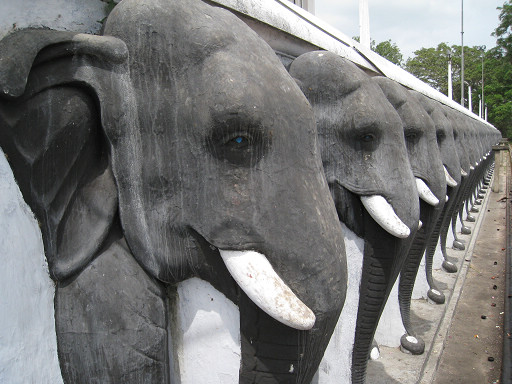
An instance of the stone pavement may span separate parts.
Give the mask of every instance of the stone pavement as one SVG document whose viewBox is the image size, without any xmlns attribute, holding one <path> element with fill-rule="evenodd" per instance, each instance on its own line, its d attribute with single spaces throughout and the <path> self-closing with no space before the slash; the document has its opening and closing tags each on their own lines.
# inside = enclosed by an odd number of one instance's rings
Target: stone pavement
<svg viewBox="0 0 512 384">
<path fill-rule="evenodd" d="M 473 230 L 471 235 L 457 235 L 466 242 L 466 251 L 448 250 L 448 255 L 458 261 L 459 273 L 449 274 L 441 270 L 434 271 L 434 278 L 447 297 L 446 304 L 438 305 L 430 303 L 425 300 L 414 300 L 411 307 L 413 323 L 426 344 L 425 354 L 417 356 L 402 353 L 399 348 L 381 347 L 381 357 L 374 361 L 369 361 L 367 384 L 445 384 L 449 383 L 482 384 L 500 383 L 503 334 L 503 314 L 505 277 L 506 219 L 506 176 L 500 178 L 500 192 L 493 192 L 489 189 L 475 223 L 464 222 Z M 510 172 L 510 168 L 501 168 L 502 176 L 505 172 Z"/>
</svg>

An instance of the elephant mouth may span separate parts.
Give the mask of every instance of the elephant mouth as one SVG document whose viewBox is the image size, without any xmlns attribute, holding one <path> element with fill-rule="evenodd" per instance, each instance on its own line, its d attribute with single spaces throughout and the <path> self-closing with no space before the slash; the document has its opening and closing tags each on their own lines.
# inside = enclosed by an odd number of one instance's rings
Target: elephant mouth
<svg viewBox="0 0 512 384">
<path fill-rule="evenodd" d="M 299 299 L 282 279 L 277 274 L 270 263 L 264 255 L 255 251 L 231 251 L 218 249 L 228 271 L 238 285 L 253 302 L 263 311 L 276 320 L 285 325 L 298 330 L 309 330 L 314 326 L 316 319 L 313 311 L 309 308 Z"/>
<path fill-rule="evenodd" d="M 372 195 L 370 196 L 360 196 L 361 201 L 366 210 L 370 215 L 385 231 L 398 238 L 408 238 L 411 232 L 409 227 L 398 217 L 390 203 L 381 195 Z"/>
<path fill-rule="evenodd" d="M 421 179 L 417 177 L 415 178 L 419 196 L 423 201 L 432 206 L 436 206 L 439 204 L 439 200 L 430 189 L 426 183 Z"/>
<path fill-rule="evenodd" d="M 446 167 L 447 166 L 443 166 L 445 174 L 446 182 L 449 187 L 456 187 L 458 184 L 450 174 Z"/>
<path fill-rule="evenodd" d="M 365 195 L 361 195 L 349 189 L 342 185 L 337 180 L 331 179 L 329 182 L 329 187 L 334 198 L 338 212 L 341 221 L 344 222 L 346 221 L 342 219 L 343 213 L 339 211 L 340 204 L 344 203 L 336 200 L 340 198 L 346 197 L 346 191 L 358 198 L 362 204 L 364 208 L 377 224 L 390 234 L 398 238 L 406 238 L 410 236 L 411 230 L 400 218 L 395 212 L 395 211 L 391 204 L 387 201 L 385 197 L 379 194 Z M 360 232 L 356 229 L 357 225 L 355 223 L 345 222 L 346 225 L 353 230 L 357 234 Z"/>
</svg>

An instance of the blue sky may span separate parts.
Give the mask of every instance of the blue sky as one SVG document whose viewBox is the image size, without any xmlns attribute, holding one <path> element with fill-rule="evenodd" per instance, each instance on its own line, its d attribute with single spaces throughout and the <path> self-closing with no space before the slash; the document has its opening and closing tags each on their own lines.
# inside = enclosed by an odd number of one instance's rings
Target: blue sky
<svg viewBox="0 0 512 384">
<path fill-rule="evenodd" d="M 461 0 L 368 0 L 369 6 L 371 38 L 378 42 L 390 39 L 397 44 L 405 58 L 412 56 L 414 51 L 423 47 L 435 47 L 442 42 L 461 45 Z M 486 45 L 488 49 L 495 46 L 496 39 L 490 36 L 499 23 L 499 11 L 495 7 L 502 6 L 505 0 L 464 0 L 464 46 L 477 46 Z M 350 37 L 359 35 L 359 0 L 315 0 L 315 15 Z"/>
</svg>

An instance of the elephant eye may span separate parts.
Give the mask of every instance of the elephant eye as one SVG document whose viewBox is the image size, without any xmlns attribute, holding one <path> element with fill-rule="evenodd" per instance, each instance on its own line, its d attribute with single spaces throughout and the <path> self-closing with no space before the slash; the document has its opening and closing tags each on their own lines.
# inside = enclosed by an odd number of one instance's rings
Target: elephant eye
<svg viewBox="0 0 512 384">
<path fill-rule="evenodd" d="M 270 144 L 266 136 L 259 127 L 255 129 L 247 129 L 240 131 L 238 127 L 233 132 L 229 133 L 231 129 L 224 127 L 220 130 L 209 139 L 209 148 L 212 155 L 220 160 L 239 166 L 249 167 L 254 165 L 261 159 L 268 149 Z"/>
<path fill-rule="evenodd" d="M 408 130 L 410 131 L 406 131 L 404 136 L 407 142 L 413 144 L 417 143 L 420 137 L 420 133 L 414 130 Z"/>
<path fill-rule="evenodd" d="M 444 139 L 446 137 L 444 132 L 442 131 L 438 131 L 436 135 L 437 135 L 437 139 L 438 143 L 441 143 Z"/>
<path fill-rule="evenodd" d="M 375 140 L 375 135 L 370 133 L 368 133 L 361 136 L 361 140 L 366 143 L 369 143 Z"/>
<path fill-rule="evenodd" d="M 353 143 L 354 147 L 357 151 L 361 150 L 365 152 L 373 152 L 378 148 L 380 136 L 378 132 L 372 127 L 366 127 L 358 131 L 360 132 L 353 137 Z"/>
<path fill-rule="evenodd" d="M 231 145 L 234 147 L 238 147 L 239 149 L 247 146 L 250 145 L 250 138 L 243 136 L 240 135 L 235 137 L 228 142 L 227 145 Z"/>
</svg>

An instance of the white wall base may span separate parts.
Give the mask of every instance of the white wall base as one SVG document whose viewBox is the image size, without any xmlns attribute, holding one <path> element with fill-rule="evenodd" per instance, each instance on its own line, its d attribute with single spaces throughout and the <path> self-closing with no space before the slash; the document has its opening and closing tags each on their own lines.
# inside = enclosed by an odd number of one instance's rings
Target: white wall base
<svg viewBox="0 0 512 384">
<path fill-rule="evenodd" d="M 24 201 L 3 153 L 0 149 L 0 264 L 0 349 L 0 383 L 18 384 L 35 383 L 47 383 L 58 384 L 63 383 L 58 362 L 54 310 L 55 285 L 50 278 L 44 252 L 41 234 L 36 219 Z"/>
<path fill-rule="evenodd" d="M 341 224 L 345 239 L 348 278 L 346 300 L 334 332 L 332 336 L 318 370 L 311 384 L 328 384 L 351 383 L 351 378 L 352 351 L 353 349 L 355 332 L 359 299 L 359 293 L 362 271 L 364 244 L 364 240 L 358 237 L 342 223 Z"/>
<path fill-rule="evenodd" d="M 401 336 L 406 332 L 404 327 L 402 321 L 398 299 L 398 289 L 399 279 L 397 279 L 390 293 L 385 307 L 380 319 L 375 335 L 375 340 L 379 346 L 398 347 L 401 345 L 400 340 Z"/>
<path fill-rule="evenodd" d="M 172 335 L 174 347 L 178 350 L 173 352 L 173 356 L 178 356 L 179 362 L 179 377 L 171 377 L 171 383 L 192 384 L 204 383 L 213 384 L 238 384 L 241 358 L 240 331 L 240 319 L 238 307 L 209 283 L 198 278 L 192 278 L 178 284 L 178 296 L 176 314 L 180 335 Z"/>
</svg>

